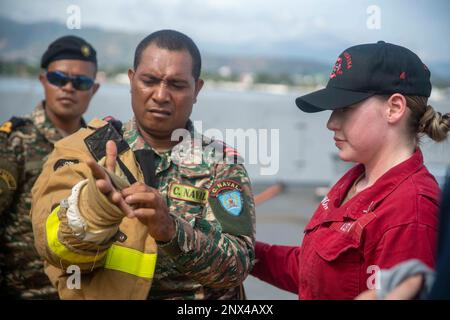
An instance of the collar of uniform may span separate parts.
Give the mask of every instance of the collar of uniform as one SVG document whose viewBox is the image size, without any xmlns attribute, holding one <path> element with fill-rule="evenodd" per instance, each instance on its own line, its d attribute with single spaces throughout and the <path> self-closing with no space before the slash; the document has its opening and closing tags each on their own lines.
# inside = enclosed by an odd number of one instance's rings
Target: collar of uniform
<svg viewBox="0 0 450 320">
<path fill-rule="evenodd" d="M 182 139 L 184 140 L 169 150 L 164 152 L 159 152 L 151 147 L 143 138 L 140 134 L 136 122 L 135 118 L 134 118 L 124 125 L 124 130 L 123 137 L 133 151 L 144 149 L 153 150 L 160 159 L 156 169 L 156 174 L 157 174 L 168 169 L 173 161 L 177 164 L 181 164 L 185 163 L 186 155 L 192 155 L 190 151 L 193 145 L 196 149 L 198 146 L 202 147 L 202 142 L 198 139 L 202 140 L 202 135 L 196 132 L 196 131 L 191 120 L 187 121 L 186 129 L 191 139 Z M 195 156 L 200 153 L 194 152 Z"/>
<path fill-rule="evenodd" d="M 327 204 L 330 207 L 327 211 L 322 208 L 313 217 L 306 227 L 305 231 L 310 230 L 323 223 L 343 221 L 347 219 L 355 220 L 368 213 L 374 211 L 381 201 L 382 201 L 400 185 L 403 181 L 416 172 L 423 166 L 423 156 L 421 151 L 418 147 L 414 154 L 408 159 L 389 170 L 377 180 L 375 184 L 356 195 L 344 204 L 339 206 L 354 182 L 364 171 L 364 166 L 359 164 L 348 171 L 335 185 L 330 191 L 327 196 L 329 200 Z"/>
<path fill-rule="evenodd" d="M 155 173 L 158 174 L 163 171 L 168 169 L 171 163 L 170 160 L 170 150 L 165 152 L 159 152 L 151 147 L 143 138 L 140 133 L 134 116 L 131 120 L 126 123 L 123 127 L 123 137 L 130 147 L 132 151 L 143 150 L 151 150 L 157 155 L 159 159 L 156 159 L 156 166 Z"/>
<path fill-rule="evenodd" d="M 48 118 L 46 114 L 45 107 L 45 100 L 44 100 L 38 104 L 31 114 L 30 118 L 38 130 L 47 140 L 53 144 L 59 140 L 63 138 L 61 134 L 53 124 Z"/>
<path fill-rule="evenodd" d="M 57 128 L 53 124 L 49 119 L 46 113 L 45 108 L 45 99 L 37 105 L 31 114 L 30 118 L 37 129 L 47 140 L 53 144 L 59 140 L 63 138 L 63 136 Z M 85 120 L 81 117 L 81 127 L 86 128 L 87 126 Z"/>
<path fill-rule="evenodd" d="M 207 166 L 210 162 L 206 152 L 204 151 L 210 151 L 209 149 L 205 149 L 204 147 L 210 145 L 213 140 L 208 137 L 204 136 L 197 131 L 195 129 L 192 122 L 189 120 L 187 124 L 186 128 L 188 132 L 188 137 L 184 137 L 183 140 L 172 149 L 172 153 L 171 155 L 172 161 L 181 167 L 186 168 L 196 168 L 196 171 L 200 170 L 201 165 Z"/>
<path fill-rule="evenodd" d="M 346 215 L 345 212 L 357 196 L 356 196 L 348 201 L 344 205 L 340 206 L 339 205 L 345 197 L 347 192 L 351 187 L 353 183 L 364 171 L 364 165 L 358 164 L 345 173 L 331 189 L 321 203 L 311 219 L 305 228 L 305 232 L 313 229 L 317 226 L 324 223 L 330 222 L 343 221 Z"/>
<path fill-rule="evenodd" d="M 153 149 L 150 145 L 146 143 L 142 136 L 141 136 L 134 117 L 131 120 L 124 124 L 123 129 L 123 137 L 126 142 L 127 142 L 131 149 L 131 150 L 135 151 L 144 149 L 149 150 L 153 150 Z"/>
<path fill-rule="evenodd" d="M 373 211 L 377 206 L 403 182 L 409 177 L 423 167 L 423 156 L 420 148 L 417 148 L 411 157 L 389 170 L 378 179 L 375 184 L 359 193 L 359 194 L 355 196 L 355 201 L 347 211 L 346 215 L 351 218 L 356 219 L 363 214 Z"/>
</svg>

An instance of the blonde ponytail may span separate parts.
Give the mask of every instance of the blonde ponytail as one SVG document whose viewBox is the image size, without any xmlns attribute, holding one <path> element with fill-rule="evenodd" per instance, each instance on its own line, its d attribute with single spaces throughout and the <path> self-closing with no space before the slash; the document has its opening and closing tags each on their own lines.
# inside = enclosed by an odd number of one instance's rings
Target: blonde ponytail
<svg viewBox="0 0 450 320">
<path fill-rule="evenodd" d="M 436 112 L 432 106 L 427 105 L 426 110 L 419 122 L 419 133 L 423 133 L 429 136 L 433 140 L 439 142 L 444 140 L 447 138 L 447 134 L 450 129 L 450 114 L 443 115 L 439 112 Z"/>
<path fill-rule="evenodd" d="M 419 140 L 422 135 L 426 135 L 436 142 L 440 142 L 445 140 L 450 129 L 450 114 L 448 113 L 443 115 L 439 112 L 435 111 L 433 107 L 427 104 L 427 98 L 418 96 L 405 96 L 407 103 L 407 105 L 411 111 L 411 115 L 409 125 L 411 133 Z"/>
</svg>

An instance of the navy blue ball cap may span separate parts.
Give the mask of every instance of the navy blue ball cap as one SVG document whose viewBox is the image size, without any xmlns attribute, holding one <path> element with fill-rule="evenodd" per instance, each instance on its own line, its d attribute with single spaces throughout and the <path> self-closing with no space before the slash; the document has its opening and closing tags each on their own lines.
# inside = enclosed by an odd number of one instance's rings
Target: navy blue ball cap
<svg viewBox="0 0 450 320">
<path fill-rule="evenodd" d="M 376 43 L 358 45 L 346 49 L 338 58 L 331 73 L 326 88 L 311 93 L 297 98 L 296 105 L 303 111 L 309 113 L 343 108 L 360 102 L 374 95 L 385 95 L 399 93 L 406 95 L 430 97 L 431 92 L 430 71 L 417 55 L 407 48 L 380 41 Z"/>
<path fill-rule="evenodd" d="M 96 51 L 87 41 L 79 37 L 70 35 L 59 38 L 50 44 L 48 48 L 43 55 L 41 61 L 41 68 L 46 69 L 51 62 L 64 59 L 88 61 L 92 62 L 97 65 Z"/>
</svg>

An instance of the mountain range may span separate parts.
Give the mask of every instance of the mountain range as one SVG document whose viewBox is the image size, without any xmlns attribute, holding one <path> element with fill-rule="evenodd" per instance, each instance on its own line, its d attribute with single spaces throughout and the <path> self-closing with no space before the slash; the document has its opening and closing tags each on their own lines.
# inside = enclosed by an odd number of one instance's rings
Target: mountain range
<svg viewBox="0 0 450 320">
<path fill-rule="evenodd" d="M 296 40 L 261 43 L 238 43 L 225 45 L 220 43 L 197 41 L 203 56 L 203 71 L 215 73 L 221 66 L 227 66 L 235 73 L 249 72 L 273 74 L 318 74 L 327 75 L 331 69 L 331 62 L 339 53 L 338 49 L 350 45 L 341 39 L 332 38 L 328 39 L 322 38 L 315 39 L 315 35 L 311 35 L 311 41 L 294 41 Z M 149 33 L 156 30 L 150 30 L 146 33 L 130 33 L 103 29 L 96 27 L 85 27 L 79 30 L 69 30 L 63 23 L 48 21 L 50 22 L 22 23 L 0 15 L 0 61 L 23 61 L 30 64 L 38 65 L 41 56 L 51 42 L 62 35 L 72 34 L 81 36 L 91 43 L 97 50 L 99 65 L 99 69 L 111 69 L 117 67 L 127 67 L 132 65 L 134 50 L 139 41 Z M 428 65 L 434 77 L 433 81 L 450 85 L 450 63 L 437 63 Z"/>
</svg>

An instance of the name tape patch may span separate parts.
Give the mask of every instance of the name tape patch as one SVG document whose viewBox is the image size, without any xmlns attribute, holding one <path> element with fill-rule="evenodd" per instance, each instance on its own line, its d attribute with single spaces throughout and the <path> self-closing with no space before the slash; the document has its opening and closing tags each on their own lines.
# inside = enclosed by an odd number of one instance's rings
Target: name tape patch
<svg viewBox="0 0 450 320">
<path fill-rule="evenodd" d="M 208 190 L 191 186 L 177 183 L 172 183 L 169 188 L 169 197 L 174 199 L 188 201 L 203 204 L 207 202 L 209 191 Z"/>
</svg>

